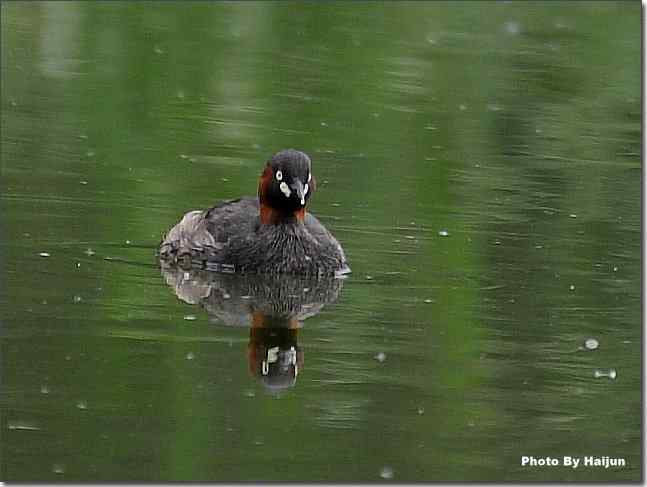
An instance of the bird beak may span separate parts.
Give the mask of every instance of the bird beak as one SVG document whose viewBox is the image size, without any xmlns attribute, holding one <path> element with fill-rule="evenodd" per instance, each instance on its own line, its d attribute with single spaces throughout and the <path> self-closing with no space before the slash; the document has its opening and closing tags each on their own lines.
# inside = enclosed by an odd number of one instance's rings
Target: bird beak
<svg viewBox="0 0 647 487">
<path fill-rule="evenodd" d="M 305 196 L 303 183 L 298 179 L 297 178 L 291 186 L 292 189 L 296 192 L 297 196 L 299 198 L 301 206 L 305 206 Z"/>
</svg>

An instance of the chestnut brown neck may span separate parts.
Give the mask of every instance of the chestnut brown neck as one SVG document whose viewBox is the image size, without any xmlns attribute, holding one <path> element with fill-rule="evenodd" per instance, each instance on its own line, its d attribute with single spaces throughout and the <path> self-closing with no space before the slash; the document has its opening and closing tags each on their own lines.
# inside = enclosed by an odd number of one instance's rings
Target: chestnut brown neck
<svg viewBox="0 0 647 487">
<path fill-rule="evenodd" d="M 298 222 L 303 222 L 305 218 L 305 207 L 290 214 L 287 214 L 271 207 L 264 203 L 262 199 L 260 201 L 260 219 L 262 224 L 275 224 L 286 223 L 294 220 Z"/>
</svg>

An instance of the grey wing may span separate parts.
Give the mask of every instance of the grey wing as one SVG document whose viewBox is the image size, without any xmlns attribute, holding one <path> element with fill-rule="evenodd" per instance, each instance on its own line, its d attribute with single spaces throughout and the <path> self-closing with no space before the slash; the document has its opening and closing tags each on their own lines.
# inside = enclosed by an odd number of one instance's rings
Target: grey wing
<svg viewBox="0 0 647 487">
<path fill-rule="evenodd" d="M 236 237 L 243 233 L 248 232 L 254 228 L 258 221 L 259 209 L 258 199 L 251 197 L 246 197 L 235 200 L 230 200 L 207 211 L 205 215 L 206 228 L 213 238 L 216 243 L 225 246 L 229 243 L 232 237 Z"/>
<path fill-rule="evenodd" d="M 216 243 L 214 238 L 207 229 L 206 221 L 204 217 L 206 212 L 201 210 L 195 210 L 187 213 L 182 218 L 166 235 L 160 247 L 160 257 L 165 258 L 169 258 L 186 254 L 190 254 L 196 250 L 210 247 L 214 247 Z"/>
<path fill-rule="evenodd" d="M 209 255 L 213 257 L 226 248 L 232 236 L 248 230 L 253 224 L 258 213 L 258 201 L 252 197 L 226 201 L 208 210 L 196 210 L 186 213 L 180 222 L 168 232 L 160 246 L 160 258 L 169 259 L 179 258 L 186 254 L 196 256 L 204 254 L 203 256 Z"/>
<path fill-rule="evenodd" d="M 304 222 L 308 230 L 315 238 L 319 242 L 323 245 L 332 245 L 340 255 L 343 263 L 346 264 L 347 262 L 343 249 L 337 240 L 319 221 L 316 217 L 307 212 Z"/>
</svg>

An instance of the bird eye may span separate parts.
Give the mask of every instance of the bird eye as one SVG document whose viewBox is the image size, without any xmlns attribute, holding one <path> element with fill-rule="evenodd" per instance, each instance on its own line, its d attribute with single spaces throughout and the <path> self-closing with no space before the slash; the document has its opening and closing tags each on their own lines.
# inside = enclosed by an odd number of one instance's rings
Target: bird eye
<svg viewBox="0 0 647 487">
<path fill-rule="evenodd" d="M 276 178 L 279 182 L 280 181 L 283 179 L 282 171 L 280 170 L 279 169 L 276 173 Z"/>
</svg>

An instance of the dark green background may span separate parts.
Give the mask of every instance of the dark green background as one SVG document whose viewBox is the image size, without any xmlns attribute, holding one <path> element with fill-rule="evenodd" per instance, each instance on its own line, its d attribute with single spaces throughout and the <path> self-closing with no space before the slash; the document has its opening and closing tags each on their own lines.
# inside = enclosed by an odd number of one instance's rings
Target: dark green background
<svg viewBox="0 0 647 487">
<path fill-rule="evenodd" d="M 390 470 L 394 480 L 639 480 L 641 476 L 641 23 L 639 2 L 256 3 L 2 2 L 2 253 L 7 281 L 2 290 L 2 478 L 8 480 L 276 480 L 379 481 Z M 247 330 L 210 325 L 203 310 L 180 302 L 161 277 L 153 255 L 160 236 L 186 211 L 254 191 L 263 163 L 273 152 L 290 146 L 310 153 L 319 185 L 311 209 L 343 243 L 353 270 L 338 301 L 307 321 L 298 338 L 306 359 L 295 388 L 275 398 L 246 372 Z M 627 459 L 625 469 L 520 468 L 520 456 L 605 455 Z M 578 349 L 589 336 L 601 342 L 598 351 Z M 612 367 L 617 379 L 593 376 Z"/>
</svg>

